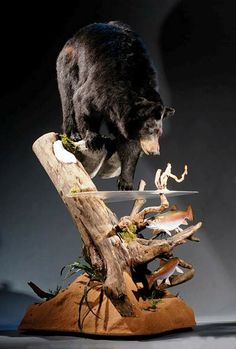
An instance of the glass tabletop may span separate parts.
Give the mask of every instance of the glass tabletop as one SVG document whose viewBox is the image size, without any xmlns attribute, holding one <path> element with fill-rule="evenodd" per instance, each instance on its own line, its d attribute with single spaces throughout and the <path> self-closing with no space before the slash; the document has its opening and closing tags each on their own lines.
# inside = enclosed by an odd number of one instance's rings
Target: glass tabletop
<svg viewBox="0 0 236 349">
<path fill-rule="evenodd" d="M 118 202 L 134 200 L 141 199 L 145 200 L 146 199 L 158 199 L 160 194 L 165 194 L 165 196 L 173 197 L 176 196 L 189 195 L 198 193 L 198 191 L 177 191 L 165 189 L 166 190 L 158 190 L 130 191 L 94 191 L 86 192 L 68 193 L 67 197 L 80 198 L 96 198 L 104 200 L 108 202 Z"/>
</svg>

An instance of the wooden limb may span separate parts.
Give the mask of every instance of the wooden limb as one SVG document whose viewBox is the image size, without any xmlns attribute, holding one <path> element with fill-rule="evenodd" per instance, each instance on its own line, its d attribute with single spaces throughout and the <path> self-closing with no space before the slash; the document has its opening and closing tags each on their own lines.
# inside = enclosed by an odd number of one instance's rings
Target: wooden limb
<svg viewBox="0 0 236 349">
<path fill-rule="evenodd" d="M 28 281 L 28 284 L 37 295 L 39 297 L 43 299 L 50 299 L 54 297 L 55 295 L 51 293 L 46 292 L 44 291 L 35 284 L 34 283 L 30 281 L 29 283 Z"/>
<path fill-rule="evenodd" d="M 175 286 L 179 284 L 183 283 L 193 278 L 194 274 L 195 274 L 195 270 L 193 268 L 191 269 L 186 272 L 182 274 L 176 275 L 174 275 L 171 277 L 170 278 L 171 285 L 168 286 Z"/>
<path fill-rule="evenodd" d="M 172 249 L 178 245 L 185 243 L 187 239 L 193 235 L 202 225 L 202 222 L 200 222 L 193 226 L 190 226 L 184 230 L 176 234 L 169 238 L 168 237 L 168 241 Z"/>
<path fill-rule="evenodd" d="M 138 221 L 143 221 L 145 217 L 148 213 L 160 213 L 167 209 L 169 207 L 169 203 L 165 195 L 164 194 L 160 194 L 160 199 L 161 203 L 159 206 L 149 207 L 145 208 L 137 214 L 134 218 L 135 221 L 140 222 Z"/>
<path fill-rule="evenodd" d="M 85 260 L 95 268 L 95 270 L 100 271 L 101 271 L 104 269 L 104 265 L 103 261 L 98 253 L 98 252 L 93 244 L 91 244 L 88 246 L 84 245 L 83 248 L 83 254 L 85 258 Z"/>
<path fill-rule="evenodd" d="M 169 252 L 171 249 L 167 241 L 168 240 L 153 240 L 150 242 L 156 242 L 153 244 L 149 244 L 150 240 L 142 239 L 136 239 L 128 244 L 127 248 L 128 246 L 129 253 L 131 257 L 132 263 L 133 268 L 134 266 L 150 262 L 154 259 L 160 254 Z M 144 240 L 142 241 L 139 240 Z"/>
<path fill-rule="evenodd" d="M 200 239 L 197 237 L 193 235 L 189 238 L 187 238 L 191 241 L 196 242 L 200 242 Z"/>
<path fill-rule="evenodd" d="M 169 176 L 170 177 L 175 180 L 175 181 L 179 183 L 183 181 L 185 177 L 188 173 L 188 170 L 187 165 L 185 165 L 184 170 L 184 171 L 179 179 L 176 175 L 175 175 L 171 173 L 168 174 Z"/>
<path fill-rule="evenodd" d="M 161 188 L 162 186 L 160 181 L 161 171 L 162 173 L 161 169 L 158 169 L 156 172 L 155 176 L 155 180 L 154 180 L 156 188 L 159 189 L 163 189 Z"/>
<path fill-rule="evenodd" d="M 175 181 L 179 183 L 183 181 L 185 177 L 188 173 L 188 170 L 187 165 L 185 165 L 183 174 L 182 174 L 180 178 L 179 178 L 175 175 L 171 173 L 171 169 L 172 167 L 170 163 L 168 163 L 166 168 L 164 172 L 162 173 L 161 169 L 158 169 L 155 176 L 155 184 L 158 190 L 159 189 L 166 189 L 168 180 L 170 178 L 174 179 Z"/>
<path fill-rule="evenodd" d="M 151 261 L 161 254 L 166 253 L 170 253 L 173 249 L 175 247 L 186 242 L 186 239 L 196 232 L 200 228 L 202 224 L 200 221 L 197 225 L 191 226 L 184 230 L 167 239 L 155 240 L 137 239 L 129 243 L 127 247 L 132 258 L 132 264 L 133 266 L 141 264 L 150 262 Z"/>
<path fill-rule="evenodd" d="M 134 216 L 140 211 L 141 207 L 145 204 L 146 200 L 144 199 L 139 199 L 135 200 L 130 216 L 132 218 Z M 144 180 L 141 180 L 139 184 L 139 188 L 138 189 L 139 191 L 143 191 L 145 189 L 146 183 Z"/>
<path fill-rule="evenodd" d="M 187 262 L 184 260 L 180 258 L 178 258 L 179 260 L 179 266 L 180 266 L 187 269 L 193 269 L 193 267 L 191 263 Z"/>
<path fill-rule="evenodd" d="M 57 139 L 56 133 L 48 133 L 37 139 L 33 145 L 33 149 L 36 155 L 52 181 L 59 194 L 69 211 L 75 224 L 79 231 L 84 244 L 87 248 L 86 251 L 92 263 L 95 263 L 94 267 L 98 268 L 98 259 L 102 260 L 103 266 L 103 272 L 106 277 L 104 288 L 111 301 L 122 304 L 122 314 L 129 316 L 135 315 L 131 312 L 132 306 L 127 302 L 123 302 L 126 298 L 125 291 L 126 293 L 123 275 L 123 271 L 126 267 L 126 263 L 125 259 L 121 260 L 117 258 L 117 248 L 111 240 L 106 237 L 112 229 L 118 222 L 117 217 L 109 209 L 101 199 L 93 198 L 82 199 L 78 197 L 68 197 L 71 187 L 77 187 L 79 191 L 97 191 L 96 187 L 80 162 L 74 163 L 61 163 L 55 156 L 53 150 L 53 144 Z M 94 245 L 99 257 L 95 258 L 91 253 L 90 245 Z"/>
</svg>

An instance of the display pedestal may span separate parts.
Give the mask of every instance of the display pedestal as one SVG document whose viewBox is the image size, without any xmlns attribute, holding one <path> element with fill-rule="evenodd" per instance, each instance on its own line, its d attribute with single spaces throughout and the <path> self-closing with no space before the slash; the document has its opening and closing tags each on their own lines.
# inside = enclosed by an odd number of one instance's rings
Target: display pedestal
<svg viewBox="0 0 236 349">
<path fill-rule="evenodd" d="M 125 273 L 124 277 L 125 281 L 127 295 L 133 306 L 135 317 L 122 317 L 115 307 L 104 293 L 101 301 L 101 283 L 97 282 L 91 282 L 92 289 L 88 292 L 86 304 L 84 297 L 84 289 L 89 279 L 85 273 L 79 277 L 65 289 L 52 299 L 38 304 L 31 305 L 25 315 L 19 327 L 19 331 L 61 332 L 74 333 L 80 333 L 96 335 L 126 336 L 149 335 L 153 335 L 173 330 L 191 328 L 196 325 L 193 311 L 181 298 L 177 297 L 166 291 L 165 295 L 161 300 L 156 302 L 156 309 L 150 309 L 150 300 L 144 301 L 140 295 L 140 291 L 139 286 L 135 285 L 129 275 Z"/>
<path fill-rule="evenodd" d="M 33 288 L 37 295 L 51 299 L 38 304 L 31 305 L 24 317 L 19 327 L 19 331 L 33 331 L 79 333 L 98 335 L 129 336 L 144 335 L 153 335 L 178 329 L 191 328 L 196 324 L 193 311 L 181 298 L 173 296 L 166 288 L 173 287 L 189 280 L 194 276 L 194 269 L 192 264 L 178 257 L 174 257 L 173 251 L 175 247 L 188 241 L 199 241 L 195 234 L 201 226 L 201 222 L 176 231 L 172 236 L 159 238 L 161 231 L 155 233 L 155 239 L 146 237 L 140 233 L 147 227 L 150 214 L 160 215 L 165 211 L 169 220 L 183 217 L 192 221 L 192 214 L 188 216 L 188 211 L 177 211 L 176 207 L 166 212 L 169 207 L 167 197 L 171 191 L 155 193 L 157 202 L 156 206 L 149 206 L 141 209 L 150 194 L 144 191 L 145 183 L 141 181 L 139 187 L 139 195 L 135 192 L 134 203 L 131 213 L 119 219 L 106 205 L 104 201 L 112 193 L 99 193 L 87 172 L 80 161 L 65 163 L 56 157 L 54 149 L 59 136 L 54 133 L 48 133 L 37 139 L 33 145 L 34 151 L 53 183 L 65 205 L 69 211 L 82 239 L 83 245 L 83 256 L 86 265 L 77 263 L 77 271 L 84 271 L 88 273 L 80 276 L 70 285 L 55 296 L 38 291 Z M 161 170 L 157 170 L 155 182 L 160 180 L 160 188 L 167 184 L 169 176 L 180 183 L 184 175 L 179 179 L 171 173 L 170 163 L 161 176 Z M 158 268 L 153 274 L 148 268 L 148 264 L 156 259 L 160 260 Z M 115 196 L 127 197 L 127 193 L 121 195 L 118 191 Z M 130 192 L 128 196 L 132 196 L 134 192 Z M 177 270 L 177 266 L 185 269 Z M 76 271 L 71 269 L 72 274 Z M 157 279 L 162 282 L 157 283 Z M 137 285 L 136 280 L 140 281 Z"/>
</svg>

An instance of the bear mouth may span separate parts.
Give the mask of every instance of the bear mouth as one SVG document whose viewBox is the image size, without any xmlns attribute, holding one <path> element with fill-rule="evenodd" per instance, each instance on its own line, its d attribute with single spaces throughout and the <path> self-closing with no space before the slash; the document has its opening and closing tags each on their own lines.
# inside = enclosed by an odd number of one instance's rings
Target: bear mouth
<svg viewBox="0 0 236 349">
<path fill-rule="evenodd" d="M 160 155 L 160 152 L 159 151 L 153 152 L 155 151 L 149 151 L 151 152 L 145 151 L 143 148 L 143 152 L 147 155 Z"/>
</svg>

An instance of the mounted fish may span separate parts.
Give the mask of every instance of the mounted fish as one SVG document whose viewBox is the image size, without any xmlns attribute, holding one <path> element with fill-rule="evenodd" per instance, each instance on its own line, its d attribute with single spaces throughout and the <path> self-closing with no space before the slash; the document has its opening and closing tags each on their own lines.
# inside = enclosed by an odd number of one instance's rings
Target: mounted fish
<svg viewBox="0 0 236 349">
<path fill-rule="evenodd" d="M 176 209 L 176 206 L 173 206 L 171 210 L 165 213 L 158 215 L 153 218 L 148 219 L 147 222 L 148 223 L 146 227 L 149 229 L 153 229 L 154 230 L 154 234 L 158 233 L 161 231 L 167 232 L 166 233 L 171 236 L 171 231 L 176 230 L 174 231 L 179 231 L 183 230 L 179 227 L 182 225 L 188 225 L 187 221 L 185 220 L 187 219 L 190 221 L 194 220 L 193 219 L 193 214 L 191 205 L 189 205 L 185 211 L 181 211 Z"/>
<path fill-rule="evenodd" d="M 172 258 L 168 261 L 167 262 L 161 259 L 160 262 L 160 267 L 154 273 L 150 275 L 146 275 L 146 277 L 148 284 L 149 290 L 152 286 L 156 281 L 158 286 L 165 280 L 165 284 L 171 285 L 169 278 L 172 275 L 176 272 L 183 273 L 182 269 L 178 267 L 179 261 L 178 257 L 173 257 L 175 258 Z"/>
</svg>

